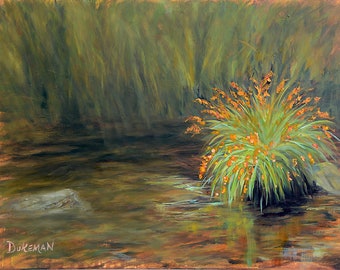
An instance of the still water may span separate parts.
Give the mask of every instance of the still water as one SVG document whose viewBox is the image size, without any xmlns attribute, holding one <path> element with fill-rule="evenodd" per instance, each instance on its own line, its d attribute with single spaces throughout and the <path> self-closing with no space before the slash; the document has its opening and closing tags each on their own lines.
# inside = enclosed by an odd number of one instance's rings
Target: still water
<svg viewBox="0 0 340 270">
<path fill-rule="evenodd" d="M 207 191 L 202 189 L 196 175 L 199 164 L 199 150 L 202 145 L 199 141 L 173 134 L 162 136 L 126 137 L 108 145 L 102 143 L 101 138 L 75 135 L 64 138 L 54 139 L 35 145 L 14 146 L 3 152 L 1 159 L 1 203 L 0 213 L 1 265 L 2 269 L 17 268 L 175 268 L 191 267 L 198 268 L 209 268 L 213 267 L 231 269 L 273 267 L 296 265 L 311 265 L 319 268 L 309 269 L 336 269 L 340 267 L 339 221 L 340 213 L 339 197 L 321 193 L 303 203 L 270 210 L 262 214 L 250 205 L 223 206 L 219 202 L 211 200 Z M 5 203 L 33 194 L 41 194 L 45 192 L 56 192 L 66 188 L 75 191 L 89 207 L 85 209 L 68 209 L 53 213 L 37 211 L 9 211 Z"/>
</svg>

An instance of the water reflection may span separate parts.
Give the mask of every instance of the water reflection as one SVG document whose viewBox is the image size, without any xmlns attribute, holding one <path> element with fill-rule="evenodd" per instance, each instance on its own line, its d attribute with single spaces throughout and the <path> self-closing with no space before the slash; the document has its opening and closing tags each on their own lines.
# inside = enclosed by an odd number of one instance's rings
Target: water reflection
<svg viewBox="0 0 340 270">
<path fill-rule="evenodd" d="M 334 266 L 338 265 L 337 256 L 339 249 L 337 238 L 339 234 L 339 206 L 337 197 L 321 195 L 300 205 L 291 206 L 278 214 L 274 210 L 264 215 L 245 204 L 228 207 L 211 200 L 204 190 L 199 187 L 198 181 L 191 177 L 190 166 L 198 166 L 194 157 L 200 145 L 185 142 L 161 139 L 148 145 L 142 141 L 132 141 L 117 148 L 109 149 L 99 146 L 96 140 L 88 140 L 88 147 L 84 147 L 84 138 L 61 145 L 44 145 L 23 151 L 10 162 L 4 171 L 14 179 L 7 181 L 1 181 L 0 185 L 3 203 L 36 192 L 49 192 L 67 188 L 77 191 L 80 197 L 91 205 L 91 211 L 67 211 L 56 214 L 39 215 L 32 213 L 25 215 L 7 211 L 6 207 L 2 207 L 0 215 L 2 250 L 2 267 L 72 267 L 76 268 L 87 267 L 208 267 L 259 266 L 269 262 L 271 266 L 280 265 L 290 261 L 327 263 Z M 8 240 L 19 246 L 40 245 L 47 243 L 54 243 L 53 249 L 45 252 L 27 251 L 10 252 Z"/>
</svg>

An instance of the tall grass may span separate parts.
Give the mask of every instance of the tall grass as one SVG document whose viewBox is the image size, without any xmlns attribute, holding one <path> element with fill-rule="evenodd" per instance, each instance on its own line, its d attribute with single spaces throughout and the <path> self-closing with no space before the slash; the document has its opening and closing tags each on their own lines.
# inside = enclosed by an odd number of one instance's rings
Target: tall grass
<svg viewBox="0 0 340 270">
<path fill-rule="evenodd" d="M 196 97 L 211 97 L 211 87 L 226 87 L 229 81 L 241 81 L 253 75 L 258 77 L 272 68 L 278 79 L 290 78 L 289 84 L 300 82 L 316 88 L 316 95 L 322 96 L 322 106 L 340 121 L 339 102 L 339 46 L 339 6 L 323 3 L 300 4 L 294 3 L 282 4 L 250 5 L 242 2 L 224 1 L 213 2 L 199 1 L 181 2 L 161 1 L 156 3 L 145 1 L 58 1 L 29 0 L 25 1 L 6 1 L 0 8 L 0 109 L 8 115 L 7 128 L 11 134 L 17 134 L 20 129 L 33 129 L 39 126 L 66 124 L 80 124 L 89 128 L 95 126 L 120 134 L 146 126 L 151 127 L 155 122 L 180 118 L 193 113 L 197 110 L 192 100 Z"/>
</svg>

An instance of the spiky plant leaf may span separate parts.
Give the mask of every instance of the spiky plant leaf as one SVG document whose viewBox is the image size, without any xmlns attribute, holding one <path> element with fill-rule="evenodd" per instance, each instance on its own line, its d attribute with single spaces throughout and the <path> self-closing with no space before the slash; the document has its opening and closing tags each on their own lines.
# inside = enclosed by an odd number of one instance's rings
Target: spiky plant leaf
<svg viewBox="0 0 340 270">
<path fill-rule="evenodd" d="M 271 71 L 259 82 L 252 78 L 255 87 L 246 91 L 235 83 L 231 83 L 229 91 L 225 92 L 220 89 L 214 89 L 215 93 L 210 100 L 198 99 L 198 102 L 207 108 L 201 111 L 209 118 L 198 122 L 209 132 L 206 138 L 207 142 L 202 159 L 199 176 L 205 184 L 210 183 L 213 196 L 217 196 L 222 200 L 230 204 L 234 201 L 248 199 L 260 204 L 261 210 L 264 205 L 285 201 L 288 196 L 294 198 L 311 193 L 311 171 L 314 164 L 325 161 L 332 157 L 335 146 L 331 139 L 329 132 L 333 123 L 327 113 L 321 112 L 317 105 L 319 97 L 312 98 L 307 96 L 308 92 L 298 87 L 291 90 L 285 87 L 285 79 L 274 90 L 270 91 L 270 87 L 273 74 Z"/>
</svg>

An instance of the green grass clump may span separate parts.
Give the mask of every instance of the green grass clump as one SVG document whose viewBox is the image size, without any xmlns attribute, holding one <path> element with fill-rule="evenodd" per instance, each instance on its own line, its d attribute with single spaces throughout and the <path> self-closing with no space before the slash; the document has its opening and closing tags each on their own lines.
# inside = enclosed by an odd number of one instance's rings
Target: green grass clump
<svg viewBox="0 0 340 270">
<path fill-rule="evenodd" d="M 286 79 L 278 84 L 274 91 L 269 91 L 274 73 L 270 72 L 259 82 L 252 78 L 253 86 L 245 90 L 235 83 L 231 82 L 229 91 L 225 92 L 217 88 L 213 89 L 215 93 L 210 100 L 200 98 L 196 100 L 206 108 L 201 113 L 210 116 L 206 119 L 196 116 L 189 117 L 195 122 L 187 131 L 193 133 L 198 133 L 202 130 L 208 131 L 207 142 L 202 159 L 199 175 L 204 184 L 211 184 L 211 194 L 230 204 L 237 200 L 250 200 L 262 206 L 282 202 L 289 198 L 296 198 L 311 193 L 311 173 L 313 164 L 325 161 L 332 156 L 334 148 L 330 133 L 333 123 L 327 113 L 321 112 L 318 104 L 320 97 L 308 97 L 308 91 L 296 86 L 291 90 L 285 86 Z"/>
</svg>

